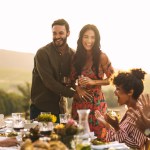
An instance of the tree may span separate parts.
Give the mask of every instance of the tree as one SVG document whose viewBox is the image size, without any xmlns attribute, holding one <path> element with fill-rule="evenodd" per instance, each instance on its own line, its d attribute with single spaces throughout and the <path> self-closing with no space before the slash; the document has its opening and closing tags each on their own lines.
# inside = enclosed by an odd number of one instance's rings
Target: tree
<svg viewBox="0 0 150 150">
<path fill-rule="evenodd" d="M 8 93 L 3 90 L 0 90 L 0 113 L 4 114 L 5 115 L 9 115 L 13 112 L 19 112 L 23 111 L 22 106 L 22 99 L 21 101 L 22 97 L 21 96 L 15 93 Z"/>
</svg>

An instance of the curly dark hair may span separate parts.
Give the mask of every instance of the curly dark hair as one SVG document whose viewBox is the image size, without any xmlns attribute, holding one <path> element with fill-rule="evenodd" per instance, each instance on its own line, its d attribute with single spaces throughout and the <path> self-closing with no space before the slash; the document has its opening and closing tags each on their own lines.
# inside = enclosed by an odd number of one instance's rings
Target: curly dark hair
<svg viewBox="0 0 150 150">
<path fill-rule="evenodd" d="M 81 71 L 84 65 L 85 65 L 86 57 L 86 51 L 82 43 L 82 39 L 84 34 L 87 30 L 93 30 L 95 34 L 95 41 L 94 45 L 92 49 L 93 49 L 93 64 L 92 68 L 95 69 L 97 77 L 99 78 L 98 76 L 98 72 L 100 57 L 101 50 L 100 49 L 101 45 L 100 47 L 100 35 L 99 31 L 95 25 L 91 24 L 88 24 L 84 26 L 81 30 L 79 34 L 79 37 L 77 41 L 77 48 L 75 56 L 75 61 L 74 65 L 77 73 L 77 75 L 81 75 Z"/>
<path fill-rule="evenodd" d="M 144 90 L 144 86 L 143 82 L 146 72 L 144 71 L 142 71 L 141 67 L 140 69 L 136 68 L 137 69 L 132 69 L 128 72 L 119 72 L 117 76 L 114 76 L 113 80 L 113 84 L 119 86 L 121 86 L 126 93 L 130 93 L 128 92 L 133 89 L 133 91 L 134 91 L 132 96 L 134 99 L 138 99 L 140 95 L 143 91 Z"/>
<path fill-rule="evenodd" d="M 52 28 L 54 25 L 64 25 L 66 29 L 67 33 L 68 32 L 70 31 L 69 27 L 70 29 L 68 22 L 64 19 L 57 19 L 59 20 L 55 20 L 52 24 Z"/>
</svg>

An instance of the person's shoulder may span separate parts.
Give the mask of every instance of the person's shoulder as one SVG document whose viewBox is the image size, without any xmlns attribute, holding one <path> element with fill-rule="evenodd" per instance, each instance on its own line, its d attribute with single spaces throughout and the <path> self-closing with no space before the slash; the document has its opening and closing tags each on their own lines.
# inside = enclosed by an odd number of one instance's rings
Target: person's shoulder
<svg viewBox="0 0 150 150">
<path fill-rule="evenodd" d="M 106 53 L 101 50 L 100 53 L 100 58 L 103 59 L 108 59 L 108 57 Z"/>
<path fill-rule="evenodd" d="M 70 47 L 69 46 L 70 53 L 75 54 L 75 49 L 74 49 Z"/>
<path fill-rule="evenodd" d="M 42 53 L 50 50 L 50 48 L 51 50 L 53 46 L 52 43 L 49 43 L 43 46 L 38 49 L 37 54 L 40 53 Z"/>
<path fill-rule="evenodd" d="M 75 53 L 75 49 L 71 48 L 70 49 L 71 51 Z"/>
<path fill-rule="evenodd" d="M 42 51 L 43 49 L 43 51 L 52 47 L 53 46 L 52 43 L 49 43 L 45 45 L 38 49 L 38 51 Z"/>
<path fill-rule="evenodd" d="M 105 65 L 109 63 L 110 62 L 109 58 L 107 54 L 101 50 L 100 53 L 100 63 L 103 65 Z"/>
</svg>

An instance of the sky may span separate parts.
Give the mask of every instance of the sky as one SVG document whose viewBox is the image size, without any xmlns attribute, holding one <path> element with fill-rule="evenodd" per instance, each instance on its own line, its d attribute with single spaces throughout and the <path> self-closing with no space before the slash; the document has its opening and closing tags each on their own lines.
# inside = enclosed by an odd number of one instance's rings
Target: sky
<svg viewBox="0 0 150 150">
<path fill-rule="evenodd" d="M 133 68 L 141 68 L 150 74 L 149 56 L 150 44 L 149 38 L 150 34 L 150 7 L 149 0 L 0 0 L 0 49 L 24 52 L 34 53 L 41 47 L 52 41 L 52 37 L 51 26 L 54 20 L 62 18 L 66 19 L 70 25 L 70 29 L 71 33 L 68 39 L 68 43 L 72 48 L 76 49 L 76 42 L 78 38 L 78 35 L 82 27 L 86 24 L 92 24 L 96 25 L 100 32 L 101 38 L 101 48 L 108 56 L 112 63 L 115 68 L 125 70 Z"/>
</svg>

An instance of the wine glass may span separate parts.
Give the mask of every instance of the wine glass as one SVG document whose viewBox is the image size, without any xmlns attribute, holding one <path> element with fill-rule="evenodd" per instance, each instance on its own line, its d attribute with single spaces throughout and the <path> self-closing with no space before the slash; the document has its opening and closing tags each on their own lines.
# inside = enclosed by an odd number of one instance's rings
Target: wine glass
<svg viewBox="0 0 150 150">
<path fill-rule="evenodd" d="M 71 83 L 71 81 L 69 77 L 65 76 L 64 75 L 61 81 L 63 85 L 69 87 Z"/>
<path fill-rule="evenodd" d="M 60 123 L 65 124 L 69 121 L 67 120 L 71 118 L 71 115 L 66 113 L 64 114 L 59 114 Z"/>
<path fill-rule="evenodd" d="M 24 128 L 24 124 L 23 113 L 12 113 L 13 122 L 13 126 L 14 130 L 19 131 L 21 131 L 19 130 Z"/>
</svg>

